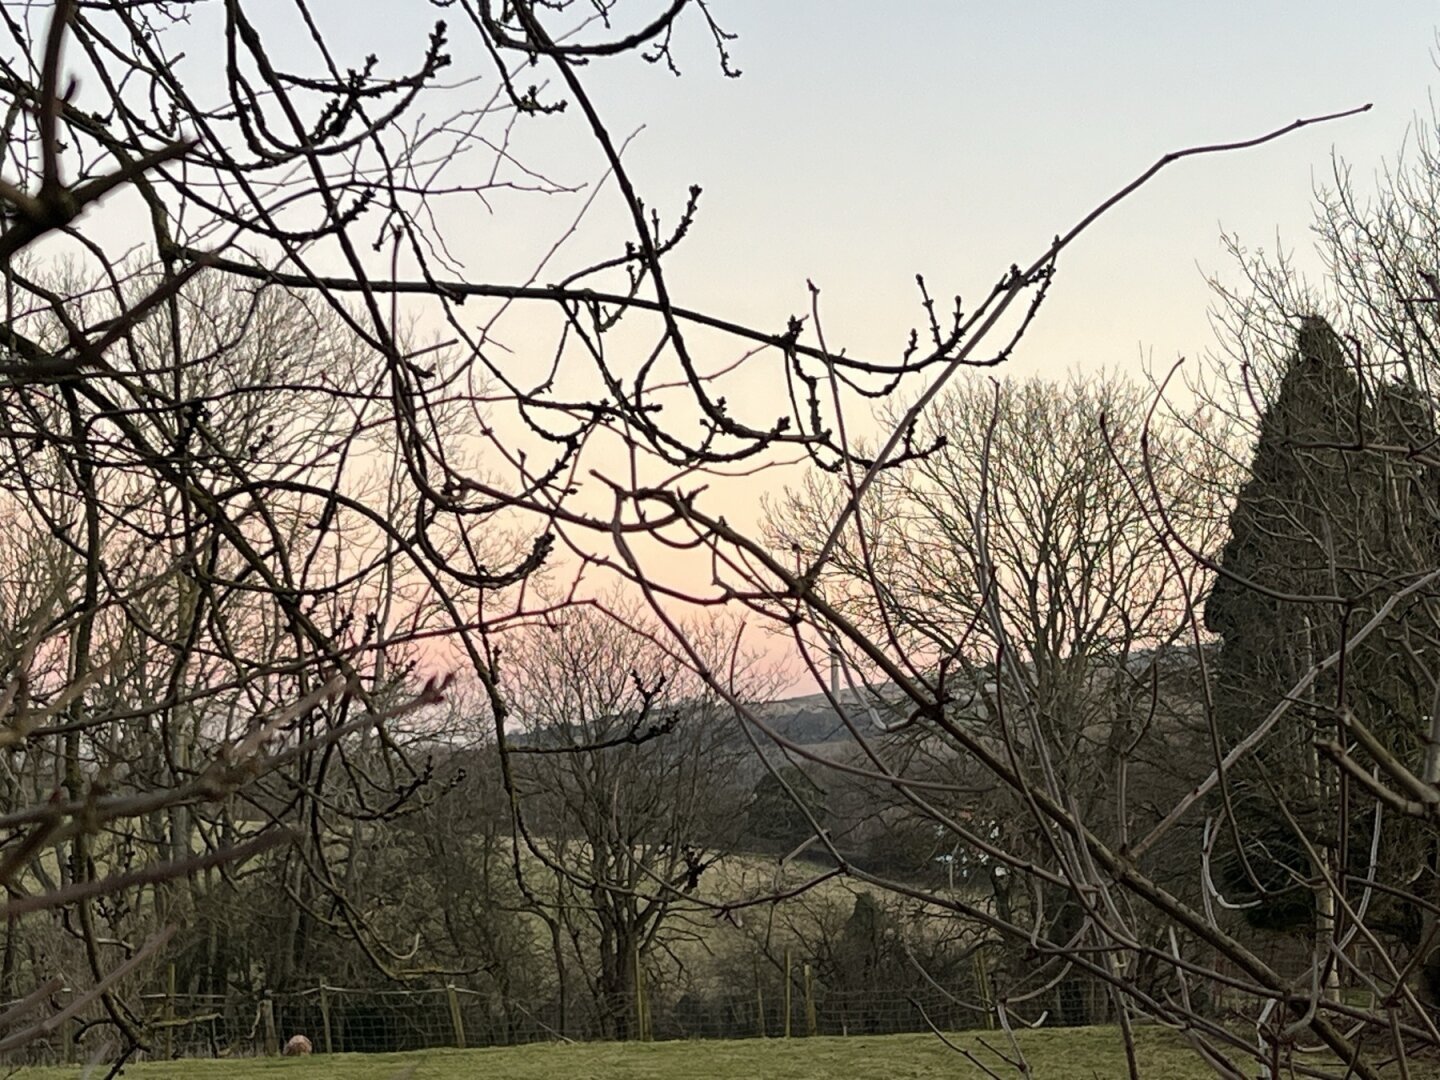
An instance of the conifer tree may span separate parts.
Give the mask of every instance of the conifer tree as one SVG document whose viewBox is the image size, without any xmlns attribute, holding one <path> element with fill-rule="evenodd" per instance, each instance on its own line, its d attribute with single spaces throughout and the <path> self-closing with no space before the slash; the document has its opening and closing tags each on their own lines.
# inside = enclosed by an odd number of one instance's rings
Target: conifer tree
<svg viewBox="0 0 1440 1080">
<path fill-rule="evenodd" d="M 1261 422 L 1249 479 L 1238 494 L 1216 584 L 1204 608 L 1205 625 L 1220 638 L 1214 690 L 1215 721 L 1223 746 L 1234 746 L 1289 697 L 1288 711 L 1254 756 L 1234 774 L 1215 807 L 1221 831 L 1218 879 L 1232 900 L 1248 901 L 1247 916 L 1257 927 L 1323 930 L 1333 915 L 1333 895 L 1321 885 L 1323 870 L 1364 866 L 1369 856 L 1369 815 L 1356 809 L 1342 828 L 1337 776 L 1316 751 L 1315 740 L 1332 735 L 1344 709 L 1407 763 L 1419 760 L 1433 691 L 1425 674 L 1437 639 L 1425 592 L 1394 609 L 1385 622 L 1297 694 L 1305 675 L 1333 654 L 1400 588 L 1434 566 L 1440 536 L 1434 515 L 1436 476 L 1410 452 L 1434 433 L 1411 387 L 1369 379 L 1325 320 L 1311 316 L 1301 321 L 1295 350 Z M 1385 858 L 1414 860 L 1424 845 L 1402 842 L 1394 822 L 1386 832 Z"/>
</svg>

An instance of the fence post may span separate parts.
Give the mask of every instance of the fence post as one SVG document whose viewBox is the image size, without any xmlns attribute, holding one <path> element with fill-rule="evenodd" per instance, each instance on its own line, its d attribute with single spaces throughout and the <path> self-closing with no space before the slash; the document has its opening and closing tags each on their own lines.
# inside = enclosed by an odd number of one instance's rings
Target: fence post
<svg viewBox="0 0 1440 1080">
<path fill-rule="evenodd" d="M 809 963 L 804 963 L 803 968 L 805 1007 L 807 1035 L 813 1037 L 817 1035 L 818 1027 L 817 1016 L 813 992 L 813 984 L 811 967 Z"/>
<path fill-rule="evenodd" d="M 792 984 L 792 958 L 791 949 L 787 946 L 784 951 L 784 986 L 783 1003 L 784 1007 L 783 1036 L 787 1039 L 791 1037 Z"/>
<path fill-rule="evenodd" d="M 61 1035 L 63 1063 L 67 1065 L 72 1064 L 76 1061 L 76 1022 L 74 1017 L 69 1017 L 62 1022 Z M 66 1005 L 68 1006 L 73 995 L 71 989 L 67 987 L 61 991 L 65 996 Z"/>
<path fill-rule="evenodd" d="M 637 965 L 637 984 L 640 996 L 640 1040 L 646 1042 L 652 1041 L 650 1005 L 648 995 L 648 987 L 643 967 Z"/>
<path fill-rule="evenodd" d="M 759 1037 L 766 1038 L 766 1030 L 763 992 L 760 975 L 759 961 L 758 957 L 752 957 L 752 962 L 756 993 L 757 1011 L 757 1029 Z"/>
<path fill-rule="evenodd" d="M 319 1005 L 321 1013 L 324 1053 L 329 1054 L 333 1053 L 331 1022 L 327 985 L 322 981 L 319 987 Z"/>
<path fill-rule="evenodd" d="M 163 1050 L 165 1060 L 172 1060 L 174 1056 L 173 1049 L 175 1010 L 176 980 L 176 966 L 172 961 L 167 967 L 166 1003 L 164 1013 L 164 1018 L 166 1025 L 164 1029 Z"/>
<path fill-rule="evenodd" d="M 987 1030 L 993 1030 L 995 1025 L 994 1011 L 990 991 L 987 968 L 984 958 L 984 949 L 976 950 L 975 959 L 976 980 L 984 1012 L 985 1026 Z"/>
<path fill-rule="evenodd" d="M 277 1056 L 279 1052 L 279 1045 L 276 1031 L 273 1000 L 271 992 L 267 990 L 264 994 L 261 1007 L 264 1030 L 265 1056 Z"/>
<path fill-rule="evenodd" d="M 638 943 L 633 947 L 630 959 L 632 967 L 633 1004 L 633 1026 L 627 1033 L 627 1038 L 643 1042 L 643 989 L 641 983 L 641 972 Z"/>
<path fill-rule="evenodd" d="M 647 988 L 638 943 L 632 956 L 635 991 L 635 1037 L 640 1041 L 651 1041 L 653 1037 Z"/>
<path fill-rule="evenodd" d="M 460 1049 L 466 1049 L 465 1031 L 456 988 L 453 984 L 447 984 L 446 990 L 451 1018 L 455 1046 Z"/>
<path fill-rule="evenodd" d="M 653 1041 L 653 1014 L 648 987 L 648 980 L 641 968 L 641 985 L 643 994 L 644 1016 L 643 1039 L 647 1042 Z"/>
</svg>

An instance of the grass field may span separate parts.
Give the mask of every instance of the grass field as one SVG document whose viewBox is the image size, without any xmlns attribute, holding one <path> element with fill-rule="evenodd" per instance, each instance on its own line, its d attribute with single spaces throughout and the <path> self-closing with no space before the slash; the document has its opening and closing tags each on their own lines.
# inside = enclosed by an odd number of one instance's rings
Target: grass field
<svg viewBox="0 0 1440 1080">
<path fill-rule="evenodd" d="M 545 1044 L 503 1049 L 426 1051 L 411 1054 L 318 1056 L 306 1059 L 248 1059 L 135 1064 L 124 1069 L 128 1080 L 401 1080 L 467 1080 L 472 1077 L 500 1080 L 668 1080 L 686 1078 L 729 1080 L 885 1080 L 928 1077 L 983 1078 L 986 1073 L 930 1035 L 904 1036 L 574 1045 Z M 1022 1045 L 1037 1080 L 1121 1080 L 1128 1075 L 1114 1029 L 1056 1029 L 1023 1033 Z M 1146 1080 L 1213 1080 L 1214 1075 L 1167 1033 L 1145 1029 L 1137 1032 L 1140 1072 Z M 1017 1076 L 973 1034 L 952 1037 L 1003 1076 Z M 14 1080 L 58 1080 L 83 1076 L 81 1068 L 20 1069 Z M 1414 1080 L 1440 1079 L 1440 1070 L 1411 1065 Z M 996 1048 L 1004 1046 L 1003 1034 L 985 1037 Z"/>
</svg>

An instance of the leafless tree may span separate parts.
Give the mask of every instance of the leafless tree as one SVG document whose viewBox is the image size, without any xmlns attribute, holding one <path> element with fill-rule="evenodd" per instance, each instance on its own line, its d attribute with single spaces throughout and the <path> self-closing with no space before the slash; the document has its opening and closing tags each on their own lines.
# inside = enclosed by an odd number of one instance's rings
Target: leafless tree
<svg viewBox="0 0 1440 1080">
<path fill-rule="evenodd" d="M 1168 154 L 972 302 L 945 310 L 920 286 L 924 330 L 893 358 L 856 357 L 825 342 L 819 292 L 785 327 L 746 328 L 675 295 L 666 258 L 699 221 L 700 189 L 642 195 L 586 85 L 589 64 L 675 62 L 669 41 L 683 27 L 710 37 L 728 74 L 730 38 L 704 0 L 624 7 L 521 0 L 396 8 L 386 58 L 345 55 L 330 33 L 344 6 L 60 1 L 51 9 L 7 6 L 0 86 L 6 97 L 1 249 L 7 305 L 0 372 L 7 512 L 31 528 L 24 568 L 54 564 L 55 578 L 30 577 L 6 599 L 28 619 L 5 655 L 6 742 L 34 763 L 4 815 L 7 919 L 41 908 L 71 913 L 122 1054 L 145 1039 L 114 987 L 154 956 L 166 939 L 112 944 L 94 920 L 96 898 L 229 865 L 289 836 L 282 885 L 297 917 L 342 926 L 381 969 L 400 975 L 407 953 L 347 890 L 347 867 L 364 865 L 362 816 L 383 814 L 421 779 L 392 721 L 438 699 L 438 683 L 408 684 L 405 651 L 431 647 L 479 681 L 492 723 L 517 860 L 544 857 L 543 836 L 527 827 L 524 774 L 504 651 L 514 629 L 593 595 L 598 577 L 626 580 L 650 604 L 664 650 L 681 658 L 758 744 L 769 732 L 729 652 L 717 657 L 679 609 L 739 609 L 809 648 L 837 641 L 853 671 L 888 682 L 902 722 L 925 727 L 1026 809 L 1049 862 L 998 845 L 943 809 L 949 779 L 901 774 L 858 733 L 867 775 L 1030 882 L 1063 890 L 1082 913 L 1081 931 L 1057 942 L 969 897 L 927 892 L 924 897 L 1110 986 L 1122 1030 L 1134 1009 L 1183 1029 L 1212 1061 L 1259 1052 L 1192 1002 L 1194 980 L 1228 980 L 1372 1078 L 1348 1024 L 1372 1032 L 1380 1016 L 1305 994 L 1211 917 L 1160 886 L 1146 853 L 1215 786 L 1209 780 L 1144 837 L 1108 839 L 1061 781 L 1045 739 L 998 745 L 955 718 L 943 653 L 858 618 L 830 598 L 823 576 L 889 470 L 934 453 L 915 425 L 960 369 L 1002 363 L 1041 307 L 1065 251 L 1123 197 L 1181 158 L 1260 145 L 1324 116 L 1246 140 Z M 841 503 L 801 566 L 714 511 L 704 490 L 800 457 L 842 476 Z M 260 313 L 284 291 L 337 346 L 333 364 L 245 367 L 186 319 L 188 300 L 213 276 Z M 598 238 L 608 256 L 569 262 L 563 241 L 586 217 L 588 194 L 524 169 L 511 146 L 527 125 L 569 121 L 598 155 L 605 191 L 619 198 L 624 228 Z M 552 198 L 558 215 L 528 271 L 456 252 L 446 241 L 475 227 L 474 207 L 502 197 Z M 676 866 L 645 882 L 612 866 L 551 862 L 597 905 L 649 905 L 677 890 Z M 856 397 L 910 394 L 870 453 L 852 446 L 845 422 Z M 123 870 L 96 841 L 154 813 L 170 841 Z M 517 359 L 507 348 L 510 311 L 549 313 L 546 344 Z M 36 1016 L 52 983 L 42 983 L 0 1051 L 53 1032 L 63 1014 Z M 995 699 L 1004 731 L 1047 706 L 1017 677 Z M 127 781 L 96 754 L 124 743 L 122 757 L 164 756 L 165 768 Z M 185 836 L 225 802 L 246 808 L 193 852 Z M 1126 974 L 1141 959 L 1169 965 L 1169 996 L 1149 992 Z M 1138 931 L 1137 907 L 1171 922 L 1186 943 L 1156 943 Z M 1389 1014 L 1394 1042 L 1430 1030 L 1422 1016 Z M 244 439 L 216 424 L 227 402 L 244 400 Z M 835 851 L 836 868 L 903 894 L 917 890 L 851 866 Z M 44 883 L 44 852 L 65 845 L 65 878 Z M 593 767 L 608 750 L 575 746 L 566 767 Z M 444 328 L 435 347 L 411 345 L 415 324 Z M 673 568 L 688 558 L 705 568 L 703 588 Z M 73 263 L 58 286 L 48 261 L 64 253 Z M 880 595 L 885 581 L 868 555 L 864 580 Z M 38 781 L 47 762 L 59 787 L 53 799 Z M 661 737 L 628 751 L 665 757 Z"/>
<path fill-rule="evenodd" d="M 538 911 L 564 936 L 566 960 L 557 954 L 557 979 L 562 985 L 579 974 L 604 1030 L 622 1038 L 631 1036 L 637 978 L 675 967 L 674 941 L 690 932 L 675 916 L 688 908 L 717 861 L 734 850 L 739 837 L 737 766 L 746 751 L 726 704 L 648 636 L 643 622 L 585 606 L 516 636 L 506 651 L 506 682 L 516 721 L 525 735 L 515 771 L 531 841 L 516 867 Z M 764 686 L 752 673 L 747 700 L 762 699 Z M 721 648 L 725 641 L 712 630 L 704 635 Z M 652 993 L 664 988 L 651 974 Z"/>
<path fill-rule="evenodd" d="M 1065 796 L 1100 835 L 1118 846 L 1156 822 L 1170 793 L 1198 783 L 1210 758 L 1202 738 L 1204 710 L 1194 663 L 1191 609 L 1206 587 L 1205 567 L 1176 557 L 1155 529 L 1151 499 L 1138 483 L 1147 472 L 1195 548 L 1216 552 L 1225 515 L 1218 449 L 1177 426 L 1151 424 L 1145 448 L 1140 438 L 1153 402 L 1147 388 L 1112 375 L 1065 382 L 976 380 L 955 385 L 920 419 L 916 436 L 935 452 L 878 476 L 852 529 L 837 543 L 820 579 L 829 601 L 913 660 L 933 658 L 925 674 L 950 699 L 949 712 Z M 941 828 L 931 841 L 937 852 L 961 865 L 968 886 L 985 881 L 996 912 L 1062 944 L 1083 934 L 1085 910 L 1072 900 L 1055 853 L 1026 813 L 1025 798 L 970 761 L 930 725 L 895 723 L 896 731 L 871 736 L 917 777 L 927 761 L 933 778 L 948 787 L 917 807 L 892 791 L 904 817 L 936 831 L 931 804 L 987 842 L 1052 870 L 1059 880 L 1040 886 L 962 836 Z M 801 562 L 812 563 L 829 533 L 829 508 L 843 500 L 843 479 L 816 476 L 788 494 L 770 519 L 771 544 L 792 544 Z M 1108 1013 L 1088 975 L 1061 977 L 1051 1012 L 1066 1023 L 1094 1022 Z M 1034 964 L 1025 945 L 1005 966 L 1009 994 L 1054 985 L 1064 957 Z M 863 690 L 884 711 L 888 686 Z M 1183 870 L 1166 883 L 1192 895 Z"/>
</svg>

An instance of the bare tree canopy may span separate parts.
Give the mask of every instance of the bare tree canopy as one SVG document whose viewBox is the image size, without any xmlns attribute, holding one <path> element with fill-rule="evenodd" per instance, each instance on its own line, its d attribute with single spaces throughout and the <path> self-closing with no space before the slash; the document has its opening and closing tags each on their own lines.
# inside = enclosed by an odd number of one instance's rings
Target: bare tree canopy
<svg viewBox="0 0 1440 1080">
<path fill-rule="evenodd" d="M 905 898 L 959 931 L 932 937 L 934 968 L 1002 945 L 966 990 L 994 1021 L 1112 1022 L 1136 1076 L 1132 1022 L 1142 1017 L 1178 1031 L 1223 1076 L 1315 1047 L 1313 1075 L 1379 1077 L 1381 1060 L 1440 1042 L 1412 974 L 1433 952 L 1433 917 L 1407 937 L 1368 920 L 1379 891 L 1431 912 L 1437 782 L 1432 631 L 1408 614 L 1431 603 L 1432 565 L 1430 468 L 1433 268 L 1408 239 L 1425 218 L 1429 157 L 1373 217 L 1342 192 L 1324 209 L 1344 320 L 1320 391 L 1332 420 L 1403 400 L 1403 424 L 1325 428 L 1322 467 L 1295 453 L 1295 510 L 1255 515 L 1254 487 L 1224 514 L 1246 464 L 1230 425 L 1114 379 L 1052 384 L 964 382 L 967 370 L 1001 366 L 1042 310 L 1065 253 L 1111 209 L 1176 161 L 1259 146 L 1352 109 L 1166 155 L 962 303 L 917 284 L 918 324 L 893 356 L 859 356 L 828 340 L 817 287 L 784 326 L 744 327 L 675 289 L 670 255 L 703 220 L 701 190 L 641 192 L 588 82 L 601 65 L 675 62 L 671 39 L 682 25 L 710 42 L 720 71 L 735 73 L 721 11 L 709 3 L 398 3 L 383 57 L 340 34 L 344 4 L 62 2 L 6 8 L 0 238 L 6 310 L 0 347 L 1 701 L 5 992 L 27 998 L 0 1051 L 26 1046 L 98 1001 L 107 1053 L 152 1047 L 131 994 L 161 956 L 179 956 L 191 983 L 300 985 L 343 940 L 347 965 L 388 981 L 483 972 L 500 988 L 533 977 L 521 956 L 549 949 L 560 996 L 575 965 L 596 1003 L 632 993 L 678 938 L 676 911 L 731 924 L 843 877 L 856 887 L 829 972 L 854 983 L 925 965 L 878 895 Z M 1277 860 L 1316 912 L 1302 939 L 1274 948 L 1219 889 L 1211 857 L 1248 851 L 1233 791 L 1257 764 L 1266 798 L 1306 857 Z M 759 890 L 711 891 L 757 790 L 794 804 L 808 868 Z M 1266 677 L 1262 706 L 1225 697 L 1199 613 L 1215 574 L 1210 610 L 1224 675 L 1257 595 L 1315 632 Z M 778 639 L 798 651 L 849 747 L 821 751 L 781 731 L 756 654 Z M 835 835 L 825 793 L 838 776 L 850 798 L 949 861 L 894 875 Z M 1413 657 L 1406 706 L 1377 719 L 1350 700 L 1379 641 Z M 723 512 L 719 489 L 754 500 L 758 476 L 799 465 L 814 470 L 761 531 Z M 594 151 L 594 190 L 550 177 L 519 150 L 535 126 Z M 1256 292 L 1231 313 L 1293 350 L 1287 283 L 1252 267 Z M 1234 555 L 1262 530 L 1294 539 L 1295 581 L 1236 570 Z M 1281 719 L 1303 700 L 1311 726 L 1285 725 L 1309 756 L 1305 778 L 1270 764 Z M 1412 821 L 1409 860 L 1363 857 L 1385 814 Z M 61 961 L 81 961 L 87 987 L 67 1010 L 42 1010 Z M 1372 551 L 1367 530 L 1391 520 L 1405 565 Z M 433 834 L 447 820 L 463 821 L 474 842 Z M 590 219 L 602 191 L 620 216 Z M 441 910 L 412 903 L 432 885 Z"/>
</svg>

